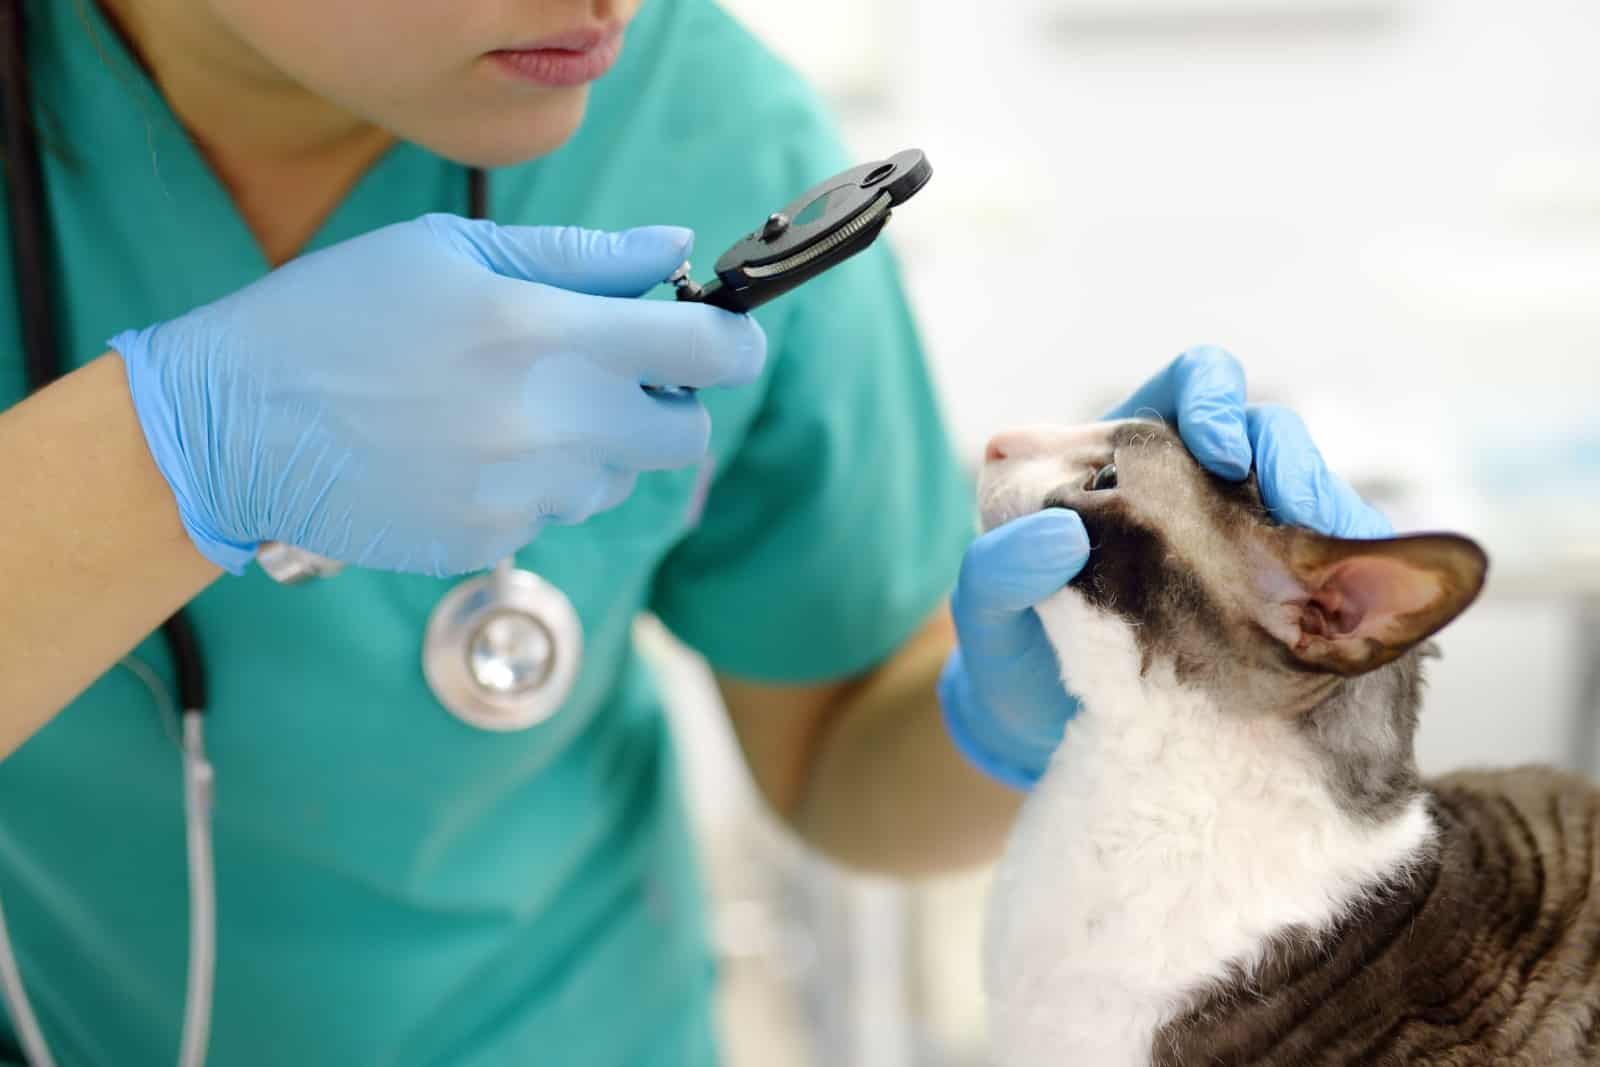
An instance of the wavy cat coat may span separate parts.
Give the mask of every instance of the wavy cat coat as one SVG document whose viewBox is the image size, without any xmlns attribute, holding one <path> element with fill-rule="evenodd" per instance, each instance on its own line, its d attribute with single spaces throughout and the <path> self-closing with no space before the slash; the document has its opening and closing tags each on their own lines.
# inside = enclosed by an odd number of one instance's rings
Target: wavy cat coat
<svg viewBox="0 0 1600 1067">
<path fill-rule="evenodd" d="M 1020 816 L 993 888 L 984 960 L 994 1049 L 1004 1067 L 1344 1067 L 1600 1064 L 1600 902 L 1589 891 L 1600 871 L 1594 842 L 1599 795 L 1585 782 L 1540 767 L 1421 780 L 1412 752 L 1427 639 L 1462 612 L 1480 592 L 1488 561 L 1472 542 L 1448 534 L 1353 543 L 1272 524 L 1253 483 L 1231 484 L 1206 474 L 1164 425 L 1131 421 L 1001 435 L 991 445 L 979 492 L 986 528 L 1050 505 L 1072 507 L 1084 520 L 1094 551 L 1082 575 L 1038 610 L 1082 708 Z"/>
</svg>

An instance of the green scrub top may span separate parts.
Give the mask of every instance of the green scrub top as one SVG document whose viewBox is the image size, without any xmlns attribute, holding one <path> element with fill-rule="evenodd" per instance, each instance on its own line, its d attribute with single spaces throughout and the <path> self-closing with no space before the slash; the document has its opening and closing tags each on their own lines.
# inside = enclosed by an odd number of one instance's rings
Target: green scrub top
<svg viewBox="0 0 1600 1067">
<path fill-rule="evenodd" d="M 522 733 L 487 733 L 465 726 L 434 701 L 419 667 L 424 621 L 451 582 L 357 570 L 295 588 L 276 585 L 257 568 L 217 581 L 191 604 L 210 680 L 219 932 L 211 1063 L 219 1065 L 694 1065 L 717 1063 L 706 908 L 668 725 L 651 676 L 629 639 L 635 616 L 652 611 L 720 671 L 777 684 L 834 681 L 878 663 L 940 606 L 974 530 L 970 481 L 954 458 L 890 252 L 885 243 L 756 313 L 770 337 L 770 368 L 755 387 L 702 394 L 714 418 L 710 461 L 699 469 L 645 474 L 626 504 L 580 526 L 548 529 L 518 559 L 566 591 L 586 628 L 585 659 L 573 694 L 553 720 Z M 114 668 L 0 766 L 0 888 L 28 990 L 59 1063 L 153 1067 L 176 1059 L 187 957 L 187 897 L 179 754 L 172 730 L 132 672 Z M 758 220 L 815 181 L 852 163 L 810 89 L 708 0 L 648 0 L 630 31 L 619 65 L 595 87 L 584 127 L 556 154 L 491 174 L 492 215 L 501 223 L 692 226 L 702 268 Z M 44 134 L 65 348 L 73 367 L 97 357 L 117 330 L 175 316 L 256 280 L 267 266 L 227 195 L 92 0 L 51 0 L 28 5 L 36 110 Z M 312 241 L 317 248 L 426 211 L 466 211 L 463 169 L 412 145 L 400 145 L 363 177 Z M 18 400 L 24 387 L 9 259 L 0 270 L 0 407 Z M 171 683 L 167 650 L 157 635 L 136 651 Z M 21 1062 L 3 1027 L 0 1056 Z"/>
</svg>

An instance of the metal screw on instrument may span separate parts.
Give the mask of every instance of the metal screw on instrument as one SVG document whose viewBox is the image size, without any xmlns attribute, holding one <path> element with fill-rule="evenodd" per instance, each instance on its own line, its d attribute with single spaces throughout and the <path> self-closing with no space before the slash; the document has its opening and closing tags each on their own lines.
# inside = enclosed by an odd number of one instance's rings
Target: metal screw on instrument
<svg viewBox="0 0 1600 1067">
<path fill-rule="evenodd" d="M 690 261 L 684 261 L 667 280 L 668 284 L 673 285 L 682 299 L 699 300 L 703 295 L 703 289 L 690 276 L 692 265 Z"/>
</svg>

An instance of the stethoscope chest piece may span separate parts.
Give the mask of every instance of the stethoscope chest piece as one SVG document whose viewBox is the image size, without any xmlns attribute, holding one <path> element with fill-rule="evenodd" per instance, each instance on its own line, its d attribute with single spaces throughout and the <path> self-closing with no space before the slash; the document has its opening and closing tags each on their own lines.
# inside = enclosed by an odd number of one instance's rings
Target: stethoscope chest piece
<svg viewBox="0 0 1600 1067">
<path fill-rule="evenodd" d="M 515 731 L 538 725 L 555 713 L 573 689 L 582 655 L 582 627 L 573 605 L 558 588 L 529 571 L 503 564 L 489 573 L 457 585 L 435 606 L 425 631 L 422 663 L 427 682 L 440 703 L 464 722 L 487 731 Z"/>
</svg>

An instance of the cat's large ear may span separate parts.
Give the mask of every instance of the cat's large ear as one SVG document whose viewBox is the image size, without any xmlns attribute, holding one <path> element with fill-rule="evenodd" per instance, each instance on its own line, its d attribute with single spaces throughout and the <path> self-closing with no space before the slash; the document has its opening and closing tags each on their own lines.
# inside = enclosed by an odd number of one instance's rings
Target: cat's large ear
<svg viewBox="0 0 1600 1067">
<path fill-rule="evenodd" d="M 1474 541 L 1452 534 L 1415 535 L 1381 540 L 1350 540 L 1327 537 L 1299 528 L 1277 528 L 1260 575 L 1264 599 L 1257 617 L 1262 626 L 1283 644 L 1292 658 L 1308 668 L 1346 675 L 1359 675 L 1394 660 L 1447 625 L 1471 604 L 1482 589 L 1488 566 L 1487 556 Z"/>
</svg>

